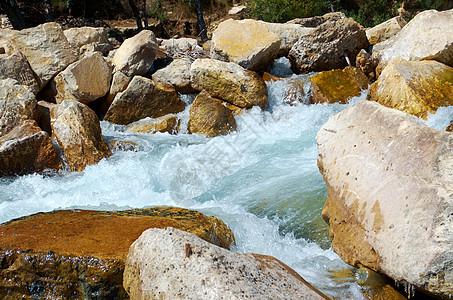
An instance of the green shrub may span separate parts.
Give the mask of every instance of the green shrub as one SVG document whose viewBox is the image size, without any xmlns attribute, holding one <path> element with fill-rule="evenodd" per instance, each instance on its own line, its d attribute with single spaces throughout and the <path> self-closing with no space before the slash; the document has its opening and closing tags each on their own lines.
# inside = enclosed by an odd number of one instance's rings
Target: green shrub
<svg viewBox="0 0 453 300">
<path fill-rule="evenodd" d="M 365 1 L 361 2 L 358 11 L 344 11 L 347 16 L 351 17 L 361 24 L 366 27 L 372 27 L 385 21 L 397 15 L 398 14 L 397 10 L 401 4 L 401 0 L 397 1 L 391 0 L 373 0 L 369 1 Z"/>
</svg>

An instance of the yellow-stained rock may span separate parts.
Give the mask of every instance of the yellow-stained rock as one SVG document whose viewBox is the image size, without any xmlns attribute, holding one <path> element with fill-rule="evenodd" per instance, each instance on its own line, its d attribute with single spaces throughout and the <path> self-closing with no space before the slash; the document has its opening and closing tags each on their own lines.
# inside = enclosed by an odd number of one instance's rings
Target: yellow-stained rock
<svg viewBox="0 0 453 300">
<path fill-rule="evenodd" d="M 205 240 L 227 248 L 234 243 L 233 233 L 221 220 L 214 217 L 208 217 L 196 211 L 179 208 L 157 207 L 153 208 L 113 212 L 81 210 L 66 210 L 37 214 L 14 220 L 0 225 L 0 257 L 2 261 L 0 272 L 0 298 L 9 297 L 51 299 L 91 299 L 95 297 L 105 299 L 124 299 L 128 296 L 122 287 L 123 272 L 130 245 L 147 229 L 172 227 L 192 233 Z"/>
<path fill-rule="evenodd" d="M 368 98 L 388 107 L 400 110 L 426 119 L 429 113 L 434 113 L 440 107 L 453 105 L 453 68 L 445 65 L 436 61 L 407 61 L 400 58 L 396 58 L 389 63 L 382 72 L 376 82 L 371 85 Z"/>
<path fill-rule="evenodd" d="M 164 133 L 162 132 L 167 132 L 171 134 L 175 134 L 178 132 L 180 124 L 180 120 L 177 116 L 173 115 L 165 116 L 159 118 L 151 119 L 146 119 L 135 122 L 127 126 L 126 130 L 133 133 L 144 133 L 153 134 L 159 132 Z"/>
<path fill-rule="evenodd" d="M 369 79 L 367 77 L 360 69 L 353 67 L 347 67 L 342 70 L 338 69 L 329 71 L 324 71 L 310 77 L 312 88 L 313 97 L 311 101 L 313 103 L 346 103 L 352 97 L 360 95 L 361 90 L 366 89 L 370 83 Z"/>
<path fill-rule="evenodd" d="M 194 133 L 204 134 L 209 137 L 212 137 L 220 135 L 224 135 L 236 129 L 236 122 L 234 118 L 234 113 L 231 109 L 227 108 L 225 102 L 210 96 L 206 91 L 202 91 L 195 99 L 190 109 L 189 132 Z"/>
<path fill-rule="evenodd" d="M 265 82 L 274 82 L 276 81 L 283 80 L 285 79 L 271 74 L 267 72 L 264 72 L 262 77 Z"/>
</svg>

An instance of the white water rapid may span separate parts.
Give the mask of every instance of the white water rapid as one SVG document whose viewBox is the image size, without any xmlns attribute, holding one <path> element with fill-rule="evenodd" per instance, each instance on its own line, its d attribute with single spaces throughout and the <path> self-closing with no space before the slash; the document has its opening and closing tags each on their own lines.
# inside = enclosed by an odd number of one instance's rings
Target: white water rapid
<svg viewBox="0 0 453 300">
<path fill-rule="evenodd" d="M 161 134 L 131 134 L 124 131 L 124 127 L 101 122 L 104 138 L 131 141 L 138 145 L 139 152 L 121 151 L 95 165 L 88 166 L 85 171 L 77 173 L 64 172 L 48 176 L 34 174 L 15 178 L 0 179 L 0 222 L 38 212 L 72 208 L 114 210 L 166 205 L 194 209 L 220 218 L 231 227 L 236 237 L 237 245 L 233 250 L 240 252 L 253 252 L 275 256 L 293 268 L 309 282 L 329 296 L 339 299 L 364 299 L 360 287 L 354 280 L 354 269 L 345 264 L 330 248 L 328 229 L 320 214 L 326 198 L 325 184 L 316 166 L 317 152 L 315 137 L 320 128 L 330 116 L 361 99 L 365 99 L 367 91 L 350 101 L 349 105 L 307 105 L 300 103 L 293 105 L 286 104 L 284 95 L 287 88 L 287 82 L 269 83 L 270 108 L 265 111 L 255 108 L 237 118 L 238 130 L 226 136 L 211 138 L 183 133 L 177 135 Z M 429 117 L 428 125 L 444 129 L 453 117 L 453 107 L 440 109 L 436 115 Z M 273 72 L 281 76 L 288 68 L 287 61 L 280 59 Z M 348 269 L 352 275 L 348 278 L 334 279 L 333 272 Z M 187 127 L 188 108 L 179 115 L 183 120 L 182 127 Z M 183 96 L 184 101 L 190 102 L 193 97 Z"/>
</svg>

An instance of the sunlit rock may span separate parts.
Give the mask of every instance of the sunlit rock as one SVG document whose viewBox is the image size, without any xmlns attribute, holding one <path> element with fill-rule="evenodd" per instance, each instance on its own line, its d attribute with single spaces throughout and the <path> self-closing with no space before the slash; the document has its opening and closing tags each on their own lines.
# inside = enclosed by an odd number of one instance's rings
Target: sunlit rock
<svg viewBox="0 0 453 300">
<path fill-rule="evenodd" d="M 25 85 L 29 87 L 35 95 L 38 91 L 38 85 L 35 79 L 34 74 L 29 65 L 26 59 L 21 52 L 16 52 L 10 55 L 4 54 L 0 54 L 0 79 L 5 79 L 9 78 L 17 80 L 20 85 Z"/>
<path fill-rule="evenodd" d="M 185 109 L 185 104 L 178 96 L 175 90 L 172 86 L 154 82 L 151 79 L 139 76 L 135 76 L 125 90 L 117 95 L 110 106 L 103 120 L 113 123 L 124 125 L 134 122 L 147 117 L 155 118 L 174 113 L 178 113 Z"/>
<path fill-rule="evenodd" d="M 123 73 L 119 71 L 113 74 L 112 80 L 109 92 L 106 98 L 105 105 L 105 112 L 106 112 L 117 94 L 124 91 L 125 90 L 132 79 L 132 77 L 127 76 Z"/>
<path fill-rule="evenodd" d="M 195 99 L 190 109 L 189 130 L 190 133 L 195 133 L 204 134 L 209 137 L 228 134 L 231 131 L 236 130 L 236 122 L 234 118 L 234 111 L 230 109 L 226 106 L 226 103 L 221 100 L 211 97 L 206 91 L 202 91 Z"/>
<path fill-rule="evenodd" d="M 173 115 L 169 115 L 156 118 L 152 119 L 148 118 L 129 124 L 126 128 L 127 131 L 133 133 L 142 133 L 153 134 L 159 132 L 163 133 L 166 132 L 172 134 L 176 134 L 179 130 L 180 120 L 177 116 Z"/>
<path fill-rule="evenodd" d="M 351 18 L 345 18 L 334 21 L 328 21 L 320 25 L 311 33 L 300 38 L 298 42 L 292 47 L 289 53 L 289 57 L 293 69 L 298 73 L 306 73 L 314 71 L 324 71 L 334 69 L 343 68 L 348 65 L 346 57 L 353 63 L 357 55 L 361 49 L 366 49 L 369 44 L 363 27 Z"/>
<path fill-rule="evenodd" d="M 14 128 L 8 133 L 0 138 L 0 176 L 10 176 L 27 174 L 37 172 L 41 172 L 46 169 L 61 169 L 62 165 L 58 154 L 48 134 L 40 129 L 34 120 L 25 120 Z"/>
<path fill-rule="evenodd" d="M 159 228 L 172 227 L 192 233 L 208 241 L 224 247 L 234 244 L 234 236 L 230 229 L 218 218 L 206 216 L 196 211 L 179 208 L 157 207 L 153 208 L 114 212 L 81 210 L 66 210 L 35 214 L 0 225 L 0 256 L 2 260 L 2 267 L 0 271 L 0 298 L 6 298 L 73 299 L 126 299 L 127 295 L 122 286 L 124 266 L 129 247 L 148 228 Z"/>
<path fill-rule="evenodd" d="M 372 84 L 368 96 L 370 100 L 378 102 L 388 107 L 394 108 L 421 117 L 426 118 L 429 113 L 434 113 L 439 107 L 453 105 L 453 68 L 445 65 L 436 61 L 407 61 L 400 58 L 396 58 L 389 63 L 382 72 L 376 82 Z"/>
<path fill-rule="evenodd" d="M 339 69 L 328 71 L 324 71 L 311 76 L 309 79 L 311 86 L 312 94 L 311 103 L 339 103 L 343 104 L 348 102 L 351 97 L 359 96 L 361 91 L 368 88 L 370 82 L 366 75 L 356 67 L 347 67 L 344 69 Z"/>
<path fill-rule="evenodd" d="M 356 58 L 356 65 L 370 80 L 374 80 L 376 77 L 376 75 L 377 61 L 372 57 L 373 56 L 363 49 L 361 49 Z"/>
<path fill-rule="evenodd" d="M 366 35 L 369 42 L 372 45 L 382 42 L 388 39 L 398 33 L 406 24 L 403 18 L 397 16 L 366 30 Z"/>
<path fill-rule="evenodd" d="M 453 133 L 428 127 L 418 118 L 371 101 L 361 101 L 355 105 L 331 117 L 318 133 L 316 140 L 318 147 L 318 167 L 323 176 L 327 186 L 327 200 L 322 213 L 324 219 L 329 223 L 332 248 L 346 262 L 355 266 L 362 265 L 389 276 L 398 283 L 407 283 L 419 289 L 447 298 L 453 293 L 453 255 L 453 221 L 451 217 L 453 213 Z"/>
<path fill-rule="evenodd" d="M 208 53 L 204 49 L 198 45 L 198 40 L 191 38 L 177 38 L 173 39 L 163 39 L 160 45 L 159 48 L 165 55 L 175 58 L 180 58 L 189 57 L 196 58 L 207 57 Z"/>
<path fill-rule="evenodd" d="M 35 114 L 37 102 L 32 90 L 29 86 L 21 85 L 15 80 L 13 79 L 0 80 L 0 136 L 8 133 L 11 129 L 20 124 L 23 120 L 32 119 Z"/>
<path fill-rule="evenodd" d="M 99 121 L 95 113 L 87 106 L 75 100 L 65 100 L 51 109 L 50 114 L 51 118 L 52 134 L 57 140 L 64 153 L 70 168 L 73 171 L 83 171 L 87 165 L 91 165 L 97 163 L 101 160 L 110 156 L 110 153 L 103 139 Z"/>
<path fill-rule="evenodd" d="M 78 101 L 85 104 L 89 104 L 93 101 L 106 95 L 110 88 L 110 84 L 112 79 L 112 68 L 105 60 L 100 53 L 96 52 L 85 56 L 82 59 L 70 65 L 62 72 L 55 77 L 56 99 L 57 103 L 70 99 Z"/>
<path fill-rule="evenodd" d="M 329 299 L 310 285 L 292 269 L 274 257 L 250 253 L 234 253 L 206 242 L 192 234 L 173 228 L 164 229 L 150 229 L 144 232 L 137 241 L 133 243 L 127 258 L 124 274 L 124 287 L 132 299 L 152 299 L 165 295 L 165 298 L 204 299 Z"/>
<path fill-rule="evenodd" d="M 158 46 L 156 38 L 153 32 L 149 30 L 143 30 L 135 36 L 125 40 L 122 44 L 116 51 L 113 57 L 112 63 L 114 67 L 114 72 L 120 71 L 126 75 L 131 77 L 135 75 L 143 75 L 147 73 L 152 66 L 158 50 Z"/>
<path fill-rule="evenodd" d="M 169 65 L 155 72 L 152 76 L 152 78 L 154 81 L 172 85 L 175 89 L 178 92 L 186 94 L 193 93 L 196 91 L 191 85 L 190 78 L 190 70 L 193 60 L 189 58 L 174 59 Z"/>
<path fill-rule="evenodd" d="M 408 60 L 436 60 L 453 67 L 453 9 L 439 12 L 433 10 L 424 11 L 418 14 L 399 32 L 394 36 L 384 42 L 377 44 L 373 47 L 373 56 L 385 65 L 392 59 L 398 57 Z"/>
<path fill-rule="evenodd" d="M 258 70 L 265 67 L 269 64 L 276 58 L 280 48 L 281 41 L 280 37 L 271 31 L 259 21 L 249 19 L 239 21 L 230 19 L 221 23 L 213 33 L 210 54 L 211 58 L 225 61 L 234 62 L 247 69 L 254 70 Z"/>
<path fill-rule="evenodd" d="M 321 16 L 317 16 L 304 18 L 298 18 L 291 20 L 285 23 L 292 24 L 297 24 L 306 27 L 310 27 L 314 28 L 328 21 L 335 21 L 346 18 L 346 15 L 342 12 L 331 12 L 333 13 L 328 13 Z"/>
<path fill-rule="evenodd" d="M 211 96 L 228 102 L 242 108 L 250 108 L 254 106 L 259 106 L 264 109 L 268 107 L 268 94 L 266 85 L 263 79 L 257 73 L 243 68 L 235 63 L 229 63 L 211 59 L 198 59 L 191 65 L 191 78 L 192 86 L 199 91 L 206 90 Z"/>
<path fill-rule="evenodd" d="M 71 44 L 80 49 L 80 53 L 87 52 L 92 52 L 99 51 L 106 55 L 113 47 L 108 38 L 108 29 L 103 27 L 77 27 L 64 30 L 64 34 L 69 42 Z"/>
<path fill-rule="evenodd" d="M 56 23 L 46 23 L 35 27 L 17 31 L 12 36 L 12 43 L 16 49 L 23 53 L 37 77 L 39 88 L 41 89 L 57 74 L 65 69 L 69 65 L 78 59 L 78 49 L 70 44 L 66 38 L 60 25 Z"/>
</svg>

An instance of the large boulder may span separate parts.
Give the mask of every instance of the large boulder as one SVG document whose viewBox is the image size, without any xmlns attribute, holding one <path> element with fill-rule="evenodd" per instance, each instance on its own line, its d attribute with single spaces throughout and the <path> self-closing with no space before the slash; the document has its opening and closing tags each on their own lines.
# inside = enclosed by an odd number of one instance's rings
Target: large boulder
<svg viewBox="0 0 453 300">
<path fill-rule="evenodd" d="M 172 86 L 154 82 L 151 79 L 139 76 L 135 76 L 125 90 L 117 95 L 110 106 L 103 120 L 113 123 L 124 125 L 134 122 L 147 117 L 155 118 L 163 116 L 167 114 L 178 113 L 184 110 L 185 104 L 178 96 L 175 90 Z"/>
<path fill-rule="evenodd" d="M 131 246 L 126 262 L 124 274 L 124 286 L 131 299 L 156 299 L 160 298 L 171 299 L 179 298 L 184 299 L 328 299 L 324 295 L 317 291 L 293 270 L 275 258 L 268 256 L 249 253 L 245 254 L 231 252 L 206 242 L 192 234 L 173 228 L 164 229 L 150 229 L 144 232 Z"/>
<path fill-rule="evenodd" d="M 179 208 L 156 207 L 151 208 L 112 212 L 83 210 L 67 210 L 36 214 L 11 221 L 0 225 L 0 256 L 2 260 L 2 268 L 0 268 L 0 298 L 5 299 L 96 299 L 128 299 L 122 284 L 126 258 L 130 245 L 148 228 L 164 228 L 169 226 L 190 232 L 208 241 L 227 248 L 235 243 L 233 233 L 220 219 L 206 216 L 196 211 Z"/>
<path fill-rule="evenodd" d="M 176 90 L 176 91 L 184 94 L 193 93 L 196 91 L 191 85 L 190 78 L 190 71 L 191 65 L 193 61 L 191 58 L 182 58 L 173 60 L 168 66 L 157 71 L 151 76 L 154 81 L 172 85 Z"/>
<path fill-rule="evenodd" d="M 78 59 L 78 49 L 70 44 L 67 40 L 60 25 L 56 23 L 45 23 L 36 27 L 30 28 L 15 32 L 12 37 L 12 42 L 16 50 L 21 51 L 28 61 L 32 69 L 37 76 L 38 84 L 41 89 L 57 74 L 63 70 L 69 65 Z"/>
<path fill-rule="evenodd" d="M 440 106 L 449 106 L 453 105 L 453 68 L 433 60 L 425 61 L 407 61 L 400 58 L 395 58 L 384 69 L 376 82 L 371 85 L 370 91 L 368 96 L 370 100 L 376 101 L 388 107 L 394 108 L 426 119 L 429 113 L 434 113 Z"/>
<path fill-rule="evenodd" d="M 135 75 L 143 75 L 147 73 L 153 64 L 155 58 L 158 50 L 158 46 L 156 38 L 153 32 L 149 30 L 144 30 L 135 36 L 125 40 L 122 44 L 116 51 L 113 57 L 112 63 L 114 67 L 114 72 L 120 71 L 126 75 L 131 77 Z"/>
<path fill-rule="evenodd" d="M 247 70 L 235 63 L 229 63 L 211 59 L 198 59 L 191 65 L 191 78 L 192 86 L 199 91 L 206 90 L 211 96 L 228 102 L 242 108 L 250 108 L 254 106 L 259 106 L 264 109 L 268 107 L 268 96 L 267 87 L 264 81 L 258 74 L 253 71 Z"/>
<path fill-rule="evenodd" d="M 406 24 L 403 18 L 397 16 L 366 30 L 366 35 L 369 42 L 372 45 L 382 42 L 388 39 L 398 33 Z"/>
<path fill-rule="evenodd" d="M 353 67 L 347 67 L 343 70 L 339 69 L 320 72 L 314 75 L 310 76 L 309 80 L 311 84 L 312 96 L 310 103 L 343 103 L 341 104 L 347 103 L 350 98 L 355 96 L 359 96 L 361 91 L 368 88 L 370 82 L 368 78 L 360 69 Z"/>
<path fill-rule="evenodd" d="M 62 169 L 61 160 L 48 134 L 40 129 L 34 120 L 25 120 L 14 128 L 8 133 L 0 138 L 0 176 L 6 176 L 19 175 L 37 172 L 41 172 L 47 169 Z"/>
<path fill-rule="evenodd" d="M 106 107 L 105 112 L 108 108 L 117 94 L 124 91 L 127 87 L 130 82 L 131 82 L 132 78 L 119 71 L 113 74 L 112 79 L 112 80 L 109 92 L 106 98 Z"/>
<path fill-rule="evenodd" d="M 182 58 L 188 56 L 196 58 L 207 57 L 207 52 L 203 48 L 198 45 L 198 40 L 191 38 L 174 38 L 170 39 L 165 39 L 160 42 L 159 48 L 164 54 L 170 57 L 177 58 Z"/>
<path fill-rule="evenodd" d="M 239 21 L 231 19 L 221 22 L 213 33 L 212 38 L 212 42 L 210 52 L 211 58 L 225 61 L 234 62 L 247 69 L 258 70 L 267 66 L 276 58 L 280 48 L 281 40 L 279 36 L 269 30 L 268 28 L 258 21 L 249 19 Z"/>
<path fill-rule="evenodd" d="M 188 127 L 190 133 L 195 133 L 204 134 L 209 137 L 228 134 L 231 131 L 236 130 L 236 123 L 234 117 L 234 110 L 229 109 L 222 100 L 211 97 L 206 91 L 202 91 L 195 99 L 190 109 L 190 117 Z"/>
<path fill-rule="evenodd" d="M 29 64 L 26 59 L 21 52 L 16 52 L 10 55 L 4 54 L 0 54 L 0 80 L 10 78 L 17 80 L 20 85 L 25 85 L 29 87 L 35 95 L 38 91 L 38 85 Z"/>
<path fill-rule="evenodd" d="M 105 60 L 99 52 L 97 52 L 84 56 L 82 59 L 70 65 L 62 72 L 57 75 L 54 80 L 57 94 L 55 98 L 57 103 L 70 99 L 78 101 L 85 104 L 88 104 L 93 101 L 106 95 L 109 90 L 112 77 L 112 68 Z"/>
<path fill-rule="evenodd" d="M 329 223 L 332 248 L 346 262 L 355 266 L 362 265 L 385 274 L 397 282 L 411 285 L 447 299 L 453 292 L 453 151 L 453 133 L 427 127 L 420 119 L 397 110 L 387 108 L 375 102 L 369 101 L 362 101 L 330 118 L 317 134 L 318 156 L 318 167 L 326 182 L 328 197 L 322 213 L 325 220 Z"/>
<path fill-rule="evenodd" d="M 21 85 L 14 79 L 5 79 L 0 81 L 0 136 L 6 134 L 16 126 L 20 124 L 24 120 L 31 119 L 35 116 L 37 102 L 35 96 L 29 86 Z"/>
<path fill-rule="evenodd" d="M 340 69 L 346 67 L 348 64 L 346 57 L 347 56 L 351 62 L 354 62 L 357 55 L 361 49 L 366 49 L 369 45 L 364 28 L 359 24 L 350 18 L 344 18 L 333 21 L 328 21 L 320 25 L 311 33 L 302 37 L 291 49 L 289 53 L 289 57 L 293 69 L 298 73 L 306 73 L 314 71 L 324 71 L 334 69 Z"/>
<path fill-rule="evenodd" d="M 373 56 L 385 65 L 392 59 L 398 56 L 407 60 L 422 60 L 426 59 L 438 61 L 453 67 L 453 9 L 440 12 L 433 10 L 423 11 L 416 16 L 399 32 L 394 36 L 384 42 L 377 44 L 373 47 Z"/>
<path fill-rule="evenodd" d="M 99 51 L 106 54 L 113 49 L 113 45 L 110 42 L 108 36 L 108 29 L 103 27 L 77 27 L 64 30 L 64 34 L 66 37 L 69 43 L 80 49 L 80 52 L 91 51 Z"/>
<path fill-rule="evenodd" d="M 63 151 L 70 168 L 73 171 L 83 171 L 87 165 L 95 164 L 101 160 L 110 156 L 108 148 L 104 142 L 101 132 L 100 123 L 95 113 L 87 106 L 75 100 L 65 100 L 50 110 L 50 114 L 52 130 L 52 134 L 57 140 L 60 146 Z"/>
</svg>

